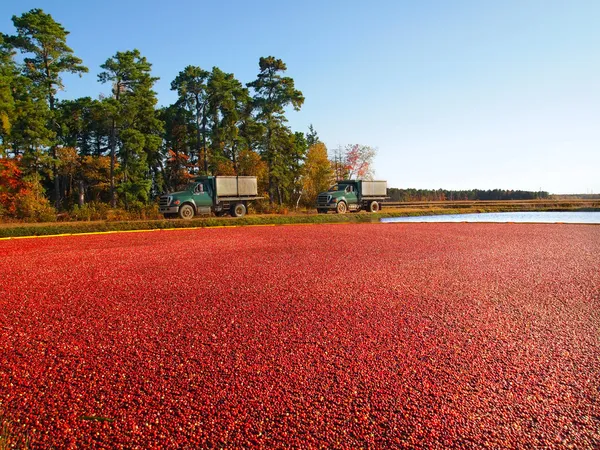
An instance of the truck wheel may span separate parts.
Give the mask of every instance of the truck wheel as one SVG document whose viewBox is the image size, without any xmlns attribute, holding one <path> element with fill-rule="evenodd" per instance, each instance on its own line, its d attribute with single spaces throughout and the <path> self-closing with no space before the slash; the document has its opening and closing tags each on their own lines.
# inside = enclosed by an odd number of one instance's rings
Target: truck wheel
<svg viewBox="0 0 600 450">
<path fill-rule="evenodd" d="M 377 201 L 373 201 L 369 203 L 369 212 L 377 212 L 380 210 L 380 206 Z"/>
<path fill-rule="evenodd" d="M 345 202 L 342 201 L 337 204 L 336 211 L 339 214 L 345 214 L 347 211 L 347 206 Z"/>
<path fill-rule="evenodd" d="M 244 204 L 242 203 L 237 203 L 231 210 L 231 215 L 234 217 L 243 217 L 246 213 L 246 208 Z"/>
<path fill-rule="evenodd" d="M 179 212 L 179 217 L 183 219 L 188 220 L 193 218 L 195 214 L 194 209 L 191 205 L 187 204 L 185 204 L 180 207 Z"/>
</svg>

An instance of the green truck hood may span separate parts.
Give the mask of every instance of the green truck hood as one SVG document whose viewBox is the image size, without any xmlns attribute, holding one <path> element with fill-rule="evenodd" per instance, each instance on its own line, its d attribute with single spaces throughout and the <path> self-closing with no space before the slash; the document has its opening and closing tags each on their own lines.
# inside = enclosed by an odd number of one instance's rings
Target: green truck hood
<svg viewBox="0 0 600 450">
<path fill-rule="evenodd" d="M 326 191 L 328 192 L 323 192 L 318 195 L 329 195 L 336 198 L 343 197 L 345 193 L 344 191 Z"/>
<path fill-rule="evenodd" d="M 167 195 L 174 197 L 185 196 L 189 196 L 192 194 L 188 191 L 179 191 L 167 194 Z"/>
</svg>

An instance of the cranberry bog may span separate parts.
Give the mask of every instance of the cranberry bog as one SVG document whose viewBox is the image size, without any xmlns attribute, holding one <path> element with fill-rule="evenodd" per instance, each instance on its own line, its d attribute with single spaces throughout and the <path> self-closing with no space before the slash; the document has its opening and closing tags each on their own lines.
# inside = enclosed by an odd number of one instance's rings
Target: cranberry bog
<svg viewBox="0 0 600 450">
<path fill-rule="evenodd" d="M 363 447 L 490 448 L 556 447 L 599 448 L 600 439 L 600 225 L 443 224 L 340 224 L 330 225 L 228 228 L 6 240 L 0 242 L 0 413 L 12 444 L 26 443 L 33 448 Z"/>
</svg>

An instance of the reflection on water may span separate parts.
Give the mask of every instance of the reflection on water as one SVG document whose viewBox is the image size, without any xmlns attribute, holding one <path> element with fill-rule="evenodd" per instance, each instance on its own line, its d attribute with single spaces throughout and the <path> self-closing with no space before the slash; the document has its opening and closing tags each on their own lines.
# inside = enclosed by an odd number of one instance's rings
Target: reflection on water
<svg viewBox="0 0 600 450">
<path fill-rule="evenodd" d="M 445 215 L 421 216 L 408 217 L 386 218 L 381 219 L 382 222 L 493 222 L 542 223 L 577 223 L 600 224 L 600 212 L 545 212 L 514 212 L 492 213 L 459 214 Z"/>
</svg>

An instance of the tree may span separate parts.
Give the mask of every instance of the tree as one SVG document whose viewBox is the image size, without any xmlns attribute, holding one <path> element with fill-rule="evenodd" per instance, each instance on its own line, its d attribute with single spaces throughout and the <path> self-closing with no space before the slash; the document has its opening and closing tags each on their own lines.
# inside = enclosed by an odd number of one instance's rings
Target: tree
<svg viewBox="0 0 600 450">
<path fill-rule="evenodd" d="M 152 88 L 158 78 L 151 76 L 151 65 L 140 53 L 138 49 L 132 51 L 118 52 L 100 67 L 105 70 L 98 75 L 100 83 L 112 83 L 112 98 L 106 100 L 105 104 L 111 119 L 109 144 L 111 163 L 110 174 L 111 206 L 116 207 L 116 191 L 120 192 L 127 208 L 131 201 L 148 201 L 152 180 L 156 179 L 162 157 L 160 153 L 162 139 L 163 123 L 158 117 L 155 108 L 157 102 L 156 95 Z M 117 150 L 120 161 L 120 187 L 115 187 L 115 173 Z"/>
<path fill-rule="evenodd" d="M 55 212 L 44 195 L 44 191 L 37 174 L 25 176 L 21 168 L 22 159 L 19 157 L 15 158 L 0 158 L 0 217 L 9 217 L 24 220 L 48 221 L 55 220 Z"/>
<path fill-rule="evenodd" d="M 343 150 L 338 148 L 338 150 L 342 156 L 342 164 L 345 177 L 352 179 L 372 179 L 373 175 L 373 167 L 372 169 L 373 160 L 376 154 L 376 149 L 366 145 L 353 144 L 351 145 L 347 145 Z"/>
<path fill-rule="evenodd" d="M 307 148 L 306 141 L 302 132 L 293 133 L 286 127 L 278 127 L 273 130 L 273 134 L 271 138 L 272 152 L 271 169 L 269 172 L 269 181 L 275 180 L 271 187 L 276 189 L 274 193 L 277 197 L 279 205 L 283 205 L 285 203 L 296 204 L 301 191 L 301 171 Z"/>
<path fill-rule="evenodd" d="M 61 101 L 57 104 L 57 112 L 61 125 L 59 136 L 59 141 L 61 145 L 71 147 L 76 147 L 81 155 L 91 155 L 100 156 L 109 150 L 109 144 L 108 139 L 111 131 L 110 127 L 111 123 L 105 105 L 102 101 L 86 97 L 78 99 Z"/>
<path fill-rule="evenodd" d="M 14 15 L 12 19 L 18 34 L 10 38 L 14 46 L 22 52 L 32 56 L 24 58 L 24 73 L 43 93 L 46 97 L 49 105 L 50 115 L 49 129 L 58 134 L 60 126 L 55 116 L 56 97 L 57 91 L 63 89 L 61 74 L 65 72 L 77 74 L 81 74 L 88 71 L 79 58 L 74 55 L 73 51 L 66 43 L 66 39 L 69 33 L 65 28 L 54 20 L 51 15 L 45 13 L 40 9 L 34 9 L 18 17 Z M 57 173 L 56 161 L 54 161 L 53 168 L 55 205 L 57 209 L 60 204 L 60 195 L 59 180 Z M 51 149 L 51 157 L 56 160 L 56 142 L 52 142 Z"/>
<path fill-rule="evenodd" d="M 302 181 L 303 193 L 303 202 L 306 207 L 314 207 L 317 196 L 320 192 L 326 191 L 331 185 L 334 179 L 334 172 L 332 168 L 331 162 L 328 158 L 327 149 L 324 143 L 318 142 L 310 147 L 304 164 Z"/>
<path fill-rule="evenodd" d="M 109 156 L 83 156 L 81 159 L 80 173 L 82 185 L 79 192 L 84 194 L 84 198 L 80 198 L 79 203 L 81 207 L 85 197 L 95 201 L 105 200 L 106 201 L 110 199 L 110 172 L 111 162 Z"/>
<path fill-rule="evenodd" d="M 241 151 L 240 152 L 238 158 L 238 169 L 237 174 L 241 176 L 253 176 L 257 177 L 258 191 L 261 194 L 267 191 L 268 187 L 268 168 L 258 153 L 252 150 L 246 149 Z"/>
<path fill-rule="evenodd" d="M 247 146 L 247 141 L 240 133 L 240 126 L 249 120 L 250 111 L 247 106 L 252 102 L 248 90 L 230 73 L 226 73 L 214 66 L 207 83 L 208 109 L 211 125 L 211 150 L 213 161 L 213 167 L 219 166 L 219 172 L 223 173 L 229 165 L 235 171 L 237 164 L 237 157 L 240 147 Z M 231 164 L 226 164 L 225 159 L 229 160 Z M 214 168 L 213 173 L 217 174 Z"/>
<path fill-rule="evenodd" d="M 207 152 L 207 123 L 208 119 L 207 114 L 208 104 L 207 81 L 210 73 L 196 66 L 187 66 L 183 71 L 182 70 L 171 84 L 171 90 L 177 91 L 179 98 L 176 104 L 190 112 L 192 118 L 195 126 L 196 134 L 195 148 L 196 150 L 196 160 L 199 162 L 202 154 L 204 175 L 208 174 L 209 166 L 208 168 L 209 158 Z"/>
<path fill-rule="evenodd" d="M 167 157 L 163 171 L 166 191 L 176 191 L 183 187 L 188 181 L 191 176 L 192 168 L 193 163 L 191 161 L 195 139 L 195 127 L 190 119 L 192 115 L 187 109 L 181 108 L 178 104 L 174 104 L 159 110 L 159 119 L 163 121 L 165 125 L 163 137 L 163 150 Z"/>
<path fill-rule="evenodd" d="M 0 34 L 0 154 L 16 156 L 25 156 L 25 163 L 22 164 L 27 173 L 43 170 L 45 165 L 50 163 L 48 156 L 44 154 L 44 149 L 50 145 L 56 134 L 47 127 L 50 117 L 45 95 L 39 86 L 35 85 L 30 79 L 21 74 L 18 66 L 14 60 L 15 51 L 11 43 L 11 38 Z M 31 162 L 33 166 L 28 166 L 26 162 Z"/>
<path fill-rule="evenodd" d="M 317 133 L 312 124 L 310 124 L 308 133 L 306 133 L 306 138 L 307 144 L 309 148 L 321 142 L 317 134 Z"/>
<path fill-rule="evenodd" d="M 50 120 L 50 111 L 44 95 L 40 88 L 25 76 L 19 76 L 14 81 L 12 88 L 15 105 L 15 112 L 11 126 L 7 147 L 13 155 L 23 157 L 23 169 L 26 175 L 34 174 L 42 174 L 51 180 L 56 169 L 52 155 L 46 150 L 55 142 L 56 132 L 47 127 Z"/>
<path fill-rule="evenodd" d="M 269 198 L 273 204 L 275 192 L 279 192 L 279 200 L 281 201 L 281 189 L 277 185 L 284 181 L 281 176 L 284 169 L 281 165 L 287 158 L 282 158 L 279 153 L 282 148 L 290 148 L 284 144 L 285 136 L 291 134 L 283 124 L 288 121 L 285 116 L 285 108 L 291 104 L 295 110 L 299 110 L 304 102 L 304 97 L 301 91 L 295 89 L 293 78 L 281 76 L 288 69 L 283 61 L 272 56 L 260 58 L 259 63 L 260 71 L 256 80 L 248 84 L 254 91 L 254 105 L 257 111 L 257 120 L 264 126 L 265 132 L 262 151 L 269 170 Z"/>
<path fill-rule="evenodd" d="M 16 158 L 4 158 L 0 157 L 0 217 L 5 216 L 15 216 L 17 211 L 17 206 L 16 197 L 21 194 L 23 194 L 26 188 L 22 180 L 22 171 L 19 166 L 20 159 Z"/>
<path fill-rule="evenodd" d="M 14 120 L 15 110 L 15 101 L 12 89 L 15 80 L 18 76 L 18 71 L 14 59 L 14 50 L 10 44 L 6 42 L 2 34 L 0 34 L 0 154 L 5 150 L 10 134 L 11 127 Z"/>
</svg>

